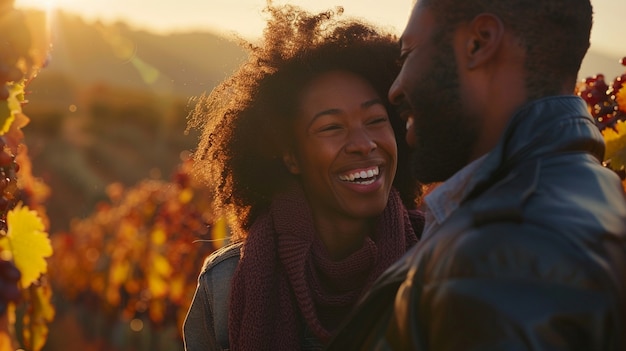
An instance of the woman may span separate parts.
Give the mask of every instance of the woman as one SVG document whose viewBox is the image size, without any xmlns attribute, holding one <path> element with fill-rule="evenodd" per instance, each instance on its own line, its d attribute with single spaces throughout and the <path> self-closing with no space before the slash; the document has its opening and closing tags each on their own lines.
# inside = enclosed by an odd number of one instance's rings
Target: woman
<svg viewBox="0 0 626 351">
<path fill-rule="evenodd" d="M 204 127 L 196 157 L 197 169 L 215 191 L 214 208 L 227 210 L 223 214 L 234 221 L 234 243 L 217 251 L 206 260 L 184 327 L 186 350 L 313 350 L 320 349 L 359 297 L 383 271 L 415 244 L 423 222 L 415 209 L 418 186 L 412 179 L 395 177 L 397 168 L 405 167 L 406 143 L 396 136 L 404 133 L 399 117 L 394 119 L 385 95 L 399 68 L 397 64 L 398 47 L 396 39 L 358 21 L 339 20 L 342 11 L 310 14 L 292 6 L 266 8 L 271 16 L 261 46 L 250 46 L 250 57 L 237 72 L 199 102 L 192 115 L 192 125 Z M 397 176 L 410 174 L 402 170 Z"/>
</svg>

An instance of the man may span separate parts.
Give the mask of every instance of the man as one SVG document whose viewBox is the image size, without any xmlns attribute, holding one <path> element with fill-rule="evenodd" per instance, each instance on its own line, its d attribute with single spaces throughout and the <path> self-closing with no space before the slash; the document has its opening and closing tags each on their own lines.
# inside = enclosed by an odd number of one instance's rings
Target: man
<svg viewBox="0 0 626 351">
<path fill-rule="evenodd" d="M 604 151 L 604 142 L 582 100 L 573 95 L 578 70 L 589 45 L 592 11 L 590 0 L 417 0 L 401 40 L 403 68 L 389 92 L 390 99 L 399 106 L 407 121 L 407 141 L 414 146 L 413 164 L 415 176 L 424 183 L 444 182 L 425 198 L 427 222 L 420 244 L 389 269 L 374 285 L 330 344 L 328 350 L 614 350 L 626 350 L 626 199 L 617 175 L 600 164 Z"/>
</svg>

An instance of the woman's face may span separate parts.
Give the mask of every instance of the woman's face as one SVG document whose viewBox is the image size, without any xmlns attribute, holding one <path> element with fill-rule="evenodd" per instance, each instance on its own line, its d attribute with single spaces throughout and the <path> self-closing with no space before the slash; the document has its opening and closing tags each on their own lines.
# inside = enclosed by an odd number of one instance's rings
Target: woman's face
<svg viewBox="0 0 626 351">
<path fill-rule="evenodd" d="M 343 71 L 331 71 L 318 76 L 305 88 L 300 97 L 299 112 L 294 126 L 295 140 L 294 149 L 284 155 L 285 162 L 290 172 L 299 176 L 310 204 L 316 216 L 324 216 L 328 219 L 337 218 L 364 219 L 380 215 L 386 206 L 397 165 L 397 146 L 388 114 L 381 98 L 366 80 L 355 74 Z"/>
</svg>

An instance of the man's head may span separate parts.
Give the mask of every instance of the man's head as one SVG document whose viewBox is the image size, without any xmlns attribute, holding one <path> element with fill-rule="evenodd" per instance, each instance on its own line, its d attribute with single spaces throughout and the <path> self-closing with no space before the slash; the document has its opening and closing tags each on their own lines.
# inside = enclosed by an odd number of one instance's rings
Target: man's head
<svg viewBox="0 0 626 351">
<path fill-rule="evenodd" d="M 481 13 L 491 13 L 502 21 L 506 30 L 512 33 L 526 53 L 526 84 L 529 100 L 563 93 L 564 84 L 567 93 L 572 93 L 580 66 L 589 46 L 589 38 L 592 25 L 592 7 L 589 0 L 465 0 L 461 1 L 451 0 L 420 0 L 417 5 L 431 10 L 441 30 L 450 33 L 461 23 L 469 22 Z"/>
<path fill-rule="evenodd" d="M 522 103 L 543 97 L 573 92 L 579 67 L 589 45 L 592 12 L 589 0 L 418 0 L 402 38 L 402 51 L 403 69 L 390 90 L 390 99 L 401 107 L 402 112 L 408 120 L 407 140 L 415 146 L 413 169 L 418 179 L 423 182 L 444 181 L 469 162 L 485 153 L 495 146 L 511 115 Z"/>
</svg>

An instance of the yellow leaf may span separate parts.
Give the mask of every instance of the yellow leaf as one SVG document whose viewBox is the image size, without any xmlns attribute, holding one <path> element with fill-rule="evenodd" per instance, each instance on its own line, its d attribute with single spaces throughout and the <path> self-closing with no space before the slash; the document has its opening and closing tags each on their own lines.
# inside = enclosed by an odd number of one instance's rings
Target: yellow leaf
<svg viewBox="0 0 626 351">
<path fill-rule="evenodd" d="M 166 295 L 168 291 L 169 281 L 168 281 L 172 271 L 172 267 L 165 257 L 157 254 L 153 256 L 151 268 L 147 276 L 149 289 L 153 297 L 158 298 L 162 297 Z"/>
<path fill-rule="evenodd" d="M 616 129 L 608 128 L 602 131 L 606 145 L 605 156 L 605 160 L 611 160 L 611 168 L 618 169 L 623 166 L 626 166 L 626 122 L 618 120 L 614 127 Z"/>
<path fill-rule="evenodd" d="M 185 298 L 184 294 L 186 285 L 185 287 L 186 280 L 185 282 L 186 275 L 180 275 L 173 278 L 170 282 L 170 297 L 173 301 L 177 302 L 181 301 Z"/>
<path fill-rule="evenodd" d="M 165 243 L 167 239 L 167 236 L 165 232 L 162 228 L 158 227 L 152 231 L 151 236 L 152 243 L 155 245 L 161 245 Z"/>
<path fill-rule="evenodd" d="M 47 263 L 45 258 L 50 257 L 53 252 L 51 244 L 47 234 L 44 230 L 43 222 L 36 212 L 31 210 L 25 206 L 19 205 L 7 214 L 7 219 L 8 233 L 0 242 L 0 247 L 11 252 L 16 266 L 21 271 L 21 281 L 22 287 L 27 287 L 37 280 L 41 274 L 46 273 L 47 269 Z"/>
<path fill-rule="evenodd" d="M 163 277 L 159 275 L 154 272 L 149 272 L 147 276 L 148 288 L 151 293 L 152 297 L 156 298 L 160 298 L 166 295 L 168 288 L 168 284 Z"/>
<path fill-rule="evenodd" d="M 166 258 L 160 255 L 155 255 L 153 259 L 153 267 L 154 269 L 159 275 L 168 276 L 172 273 L 172 268 L 170 264 Z"/>
<path fill-rule="evenodd" d="M 9 90 L 9 97 L 5 100 L 0 101 L 0 135 L 5 134 L 10 128 L 15 118 L 15 114 L 22 111 L 21 104 L 24 98 L 24 86 L 23 82 L 19 82 L 15 83 L 6 83 Z"/>
<path fill-rule="evenodd" d="M 220 217 L 213 224 L 211 230 L 211 237 L 214 241 L 216 248 L 218 248 L 224 245 L 224 241 L 228 234 L 226 218 Z"/>
<path fill-rule="evenodd" d="M 124 281 L 126 281 L 130 273 L 131 267 L 129 261 L 122 261 L 120 262 L 116 262 L 112 263 L 109 272 L 109 278 L 110 284 L 114 285 L 117 289 Z"/>
<path fill-rule="evenodd" d="M 186 188 L 182 190 L 179 195 L 179 201 L 183 204 L 185 204 L 191 201 L 193 197 L 193 192 L 191 189 L 187 188 Z"/>
</svg>

